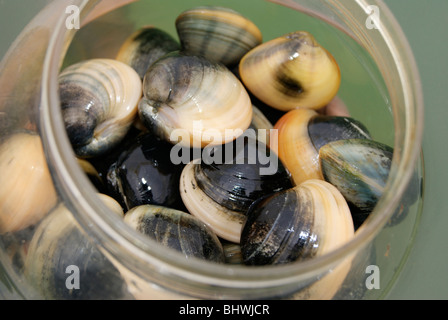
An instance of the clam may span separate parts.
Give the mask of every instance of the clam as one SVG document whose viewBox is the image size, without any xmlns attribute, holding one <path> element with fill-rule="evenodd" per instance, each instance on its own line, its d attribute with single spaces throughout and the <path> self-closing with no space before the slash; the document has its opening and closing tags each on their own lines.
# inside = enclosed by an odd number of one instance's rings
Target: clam
<svg viewBox="0 0 448 320">
<path fill-rule="evenodd" d="M 192 146 L 203 147 L 210 145 L 219 145 L 233 140 L 249 127 L 252 119 L 252 106 L 249 96 L 241 83 L 227 68 L 220 64 L 211 62 L 202 57 L 187 55 L 176 52 L 164 56 L 152 65 L 145 76 L 143 87 L 144 98 L 140 102 L 138 108 L 140 118 L 146 127 L 161 137 L 173 143 L 180 143 L 188 147 Z"/>
<path fill-rule="evenodd" d="M 193 161 L 186 165 L 181 175 L 180 184 L 180 190 L 182 199 L 189 212 L 207 224 L 220 238 L 239 244 L 242 226 L 246 218 L 246 213 L 251 204 L 259 198 L 292 187 L 290 175 L 276 155 L 272 152 L 260 141 L 253 137 L 247 139 L 241 136 L 236 141 L 211 151 L 210 159 L 204 158 L 200 161 Z"/>
<path fill-rule="evenodd" d="M 240 60 L 239 71 L 242 81 L 251 93 L 270 106 L 283 111 L 287 111 L 298 108 L 320 109 L 329 103 L 338 92 L 340 84 L 340 72 L 338 64 L 333 57 L 326 49 L 319 45 L 313 36 L 307 32 L 296 31 L 261 44 L 250 51 Z"/>
<path fill-rule="evenodd" d="M 337 187 L 350 205 L 353 206 L 352 212 L 356 225 L 361 224 L 376 205 L 382 195 L 389 175 L 393 154 L 393 149 L 389 146 L 373 140 L 359 139 L 349 139 L 329 143 L 321 148 L 319 152 L 320 165 L 324 179 Z"/>
<path fill-rule="evenodd" d="M 319 164 L 319 149 L 324 145 L 332 141 L 347 139 L 351 138 L 370 139 L 370 135 L 367 129 L 361 122 L 349 117 L 343 117 L 320 115 L 316 111 L 308 109 L 296 109 L 288 112 L 275 124 L 274 128 L 277 129 L 277 139 L 271 139 L 271 143 L 270 147 L 277 153 L 289 171 L 290 171 L 296 185 L 308 179 L 323 179 Z"/>
<path fill-rule="evenodd" d="M 125 63 L 132 67 L 139 75 L 142 81 L 147 70 L 153 63 L 164 55 L 170 52 L 179 50 L 180 46 L 174 38 L 166 32 L 153 26 L 144 26 L 136 31 L 128 37 L 121 47 L 117 55 L 116 59 Z"/>
<path fill-rule="evenodd" d="M 170 158 L 170 151 L 173 146 L 168 142 L 161 140 L 150 133 L 143 133 L 136 138 L 133 144 L 123 150 L 116 160 L 110 167 L 107 174 L 107 183 L 111 195 L 124 206 L 128 210 L 136 206 L 146 204 L 151 204 L 160 205 L 177 209 L 184 209 L 179 191 L 179 181 L 181 172 L 183 168 L 183 164 L 174 164 Z"/>
<path fill-rule="evenodd" d="M 64 205 L 60 204 L 38 225 L 29 246 L 24 269 L 24 273 L 29 284 L 46 299 L 55 299 L 59 300 L 72 299 L 88 300 L 101 299 L 133 299 L 119 272 L 102 252 L 94 241 L 82 231 L 72 214 Z M 113 215 L 119 207 L 115 202 L 111 207 Z"/>
<path fill-rule="evenodd" d="M 186 11 L 180 14 L 176 20 L 176 27 L 181 44 L 182 50 L 190 54 L 203 56 L 210 60 L 222 63 L 228 66 L 236 65 L 247 52 L 262 42 L 262 36 L 261 32 L 253 22 L 239 13 L 231 9 L 213 6 L 201 6 Z"/>
<path fill-rule="evenodd" d="M 168 208 L 162 206 L 148 205 L 142 205 L 133 208 L 125 214 L 124 221 L 138 231 L 144 234 L 162 245 L 178 251 L 185 255 L 187 259 L 192 257 L 220 263 L 224 262 L 224 254 L 222 246 L 216 235 L 202 222 L 193 216 L 185 212 Z"/>
<path fill-rule="evenodd" d="M 270 145 L 270 134 L 274 127 L 270 120 L 269 120 L 259 108 L 254 105 L 252 107 L 253 112 L 252 121 L 250 125 L 248 130 L 255 130 L 257 139 L 266 145 Z"/>
<path fill-rule="evenodd" d="M 137 105 L 141 95 L 141 81 L 137 73 L 129 66 L 122 62 L 110 59 L 92 59 L 79 62 L 64 69 L 59 76 L 59 89 L 62 112 L 67 134 L 77 156 L 81 158 L 93 157 L 106 153 L 119 143 L 125 136 L 133 122 L 137 112 Z"/>
<path fill-rule="evenodd" d="M 311 179 L 293 188 L 279 192 L 267 197 L 258 200 L 252 205 L 247 214 L 247 219 L 241 235 L 241 250 L 244 263 L 250 265 L 282 264 L 295 261 L 301 261 L 325 254 L 343 245 L 353 237 L 354 229 L 349 207 L 341 193 L 332 185 L 326 181 Z"/>
<path fill-rule="evenodd" d="M 241 252 L 241 248 L 240 244 L 239 244 L 224 240 L 220 240 L 223 248 L 225 259 L 225 263 L 228 264 L 238 265 L 242 265 L 243 263 Z"/>
<path fill-rule="evenodd" d="M 34 133 L 26 131 L 14 133 L 9 136 L 5 137 L 0 146 L 0 174 L 2 181 L 0 188 L 0 234 L 21 230 L 31 226 L 42 219 L 57 203 L 57 196 L 46 160 L 40 136 Z"/>
</svg>

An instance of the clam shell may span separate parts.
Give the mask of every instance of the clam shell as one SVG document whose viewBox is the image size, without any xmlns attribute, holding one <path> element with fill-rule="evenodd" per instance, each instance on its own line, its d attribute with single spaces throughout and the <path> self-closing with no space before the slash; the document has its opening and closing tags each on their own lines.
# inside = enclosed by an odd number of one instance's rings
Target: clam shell
<svg viewBox="0 0 448 320">
<path fill-rule="evenodd" d="M 242 148 L 237 146 L 239 137 L 234 144 L 230 145 L 233 156 L 230 160 L 225 160 L 220 163 L 208 163 L 197 161 L 190 162 L 183 170 L 180 181 L 180 191 L 183 202 L 190 213 L 206 223 L 219 237 L 235 243 L 239 243 L 242 226 L 246 218 L 246 213 L 252 203 L 259 198 L 272 193 L 291 188 L 292 184 L 289 173 L 275 154 L 267 149 L 261 149 L 262 142 L 251 139 L 247 140 Z M 264 150 L 269 154 L 269 158 L 262 159 Z"/>
<path fill-rule="evenodd" d="M 343 245 L 353 237 L 354 233 L 353 223 L 349 208 L 345 200 L 338 190 L 326 181 L 312 179 L 304 182 L 300 185 L 288 190 L 276 193 L 269 197 L 256 201 L 247 213 L 248 217 L 241 235 L 241 249 L 244 263 L 251 265 L 282 264 L 300 260 L 305 260 L 325 254 Z"/>
<path fill-rule="evenodd" d="M 30 226 L 42 219 L 57 203 L 57 196 L 47 164 L 40 137 L 36 134 L 28 132 L 18 132 L 6 137 L 0 146 L 0 174 L 2 181 L 0 188 L 0 234 L 8 232 L 14 232 Z"/>
<path fill-rule="evenodd" d="M 129 65 L 137 72 L 142 81 L 147 70 L 153 63 L 164 55 L 170 52 L 181 49 L 177 41 L 166 32 L 153 26 L 145 26 L 132 33 L 121 47 L 117 55 L 116 59 Z"/>
<path fill-rule="evenodd" d="M 93 59 L 80 62 L 70 66 L 63 70 L 59 76 L 59 89 L 62 112 L 67 133 L 77 156 L 83 158 L 98 156 L 110 150 L 124 138 L 136 116 L 138 102 L 141 96 L 141 81 L 137 73 L 130 67 L 122 62 L 110 59 Z"/>
<path fill-rule="evenodd" d="M 125 214 L 124 221 L 137 230 L 159 243 L 165 246 L 176 250 L 184 254 L 186 258 L 194 257 L 215 262 L 224 262 L 225 257 L 222 246 L 215 234 L 202 222 L 193 216 L 185 212 L 171 209 L 162 206 L 146 205 L 142 205 L 133 208 Z"/>
<path fill-rule="evenodd" d="M 180 14 L 176 20 L 176 27 L 183 50 L 190 54 L 203 56 L 210 60 L 222 63 L 228 66 L 237 64 L 242 57 L 250 50 L 262 42 L 262 33 L 254 23 L 239 13 L 231 9 L 221 7 L 209 6 L 201 6 L 186 11 Z"/>
<path fill-rule="evenodd" d="M 233 140 L 249 127 L 252 120 L 252 106 L 249 96 L 241 83 L 227 68 L 220 64 L 210 62 L 201 57 L 173 53 L 167 55 L 160 59 L 149 68 L 144 80 L 143 89 L 144 97 L 139 104 L 139 115 L 146 127 L 164 139 L 173 143 L 180 143 L 186 146 L 204 147 L 210 144 L 219 145 Z"/>
<path fill-rule="evenodd" d="M 393 154 L 393 149 L 385 144 L 373 140 L 357 139 L 347 139 L 349 140 L 336 141 L 329 143 L 321 148 L 319 154 L 320 164 L 324 179 L 337 187 L 349 204 L 353 206 L 355 210 L 351 211 L 358 213 L 353 217 L 357 225 L 363 222 L 368 214 L 373 210 L 382 195 L 389 175 Z"/>
<path fill-rule="evenodd" d="M 240 60 L 239 71 L 242 81 L 251 93 L 270 106 L 283 111 L 287 111 L 298 108 L 320 109 L 329 103 L 338 92 L 340 84 L 340 72 L 338 64 L 330 53 L 318 44 L 312 35 L 303 31 L 296 31 L 261 44 L 250 51 Z"/>
<path fill-rule="evenodd" d="M 29 246 L 24 269 L 24 273 L 28 283 L 45 299 L 65 300 L 126 299 L 132 299 L 127 287 L 120 274 L 114 266 L 98 248 L 96 244 L 83 232 L 69 210 L 61 203 L 38 225 Z M 74 289 L 69 286 L 76 282 L 70 279 L 75 275 L 76 268 L 79 281 L 79 289 Z"/>
<path fill-rule="evenodd" d="M 238 265 L 243 265 L 242 255 L 241 254 L 241 246 L 238 244 L 224 240 L 221 241 L 223 247 L 225 259 L 225 263 L 227 264 Z"/>
<path fill-rule="evenodd" d="M 270 143 L 270 134 L 274 127 L 270 120 L 269 120 L 259 108 L 254 105 L 252 107 L 253 112 L 252 121 L 249 127 L 249 131 L 251 129 L 256 131 L 256 135 L 257 139 L 263 143 L 268 146 Z"/>
<path fill-rule="evenodd" d="M 276 139 L 271 139 L 270 147 L 277 153 L 282 161 L 290 172 L 296 185 L 308 179 L 323 179 L 319 163 L 319 149 L 324 145 L 331 141 L 353 138 L 369 139 L 370 135 L 366 127 L 361 123 L 353 118 L 319 115 L 316 111 L 308 109 L 298 109 L 287 112 L 275 125 L 277 135 Z"/>
<path fill-rule="evenodd" d="M 103 193 L 99 193 L 97 194 L 100 199 L 111 211 L 112 212 L 116 214 L 117 216 L 122 217 L 124 216 L 124 212 L 122 207 L 119 203 L 119 202 L 115 200 L 115 199 L 108 195 Z"/>
<path fill-rule="evenodd" d="M 170 151 L 173 146 L 169 143 L 161 140 L 150 133 L 143 133 L 135 139 L 133 143 L 121 152 L 117 159 L 110 167 L 107 174 L 107 183 L 111 195 L 118 201 L 128 210 L 138 205 L 149 204 L 160 205 L 177 209 L 184 209 L 179 192 L 179 183 L 180 175 L 184 166 L 183 164 L 174 164 L 171 160 L 170 155 Z"/>
</svg>

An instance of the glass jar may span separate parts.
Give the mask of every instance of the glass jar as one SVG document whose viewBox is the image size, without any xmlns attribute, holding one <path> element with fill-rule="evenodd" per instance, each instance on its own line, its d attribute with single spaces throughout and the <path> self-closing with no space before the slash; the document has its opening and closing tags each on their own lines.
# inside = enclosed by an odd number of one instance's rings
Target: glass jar
<svg viewBox="0 0 448 320">
<path fill-rule="evenodd" d="M 399 26 L 385 4 L 379 0 L 363 0 L 345 1 L 332 0 L 212 1 L 217 5 L 232 7 L 248 17 L 259 26 L 265 41 L 298 29 L 310 31 L 336 58 L 342 71 L 342 83 L 338 95 L 345 103 L 352 116 L 365 124 L 376 139 L 394 147 L 393 162 L 384 195 L 351 241 L 331 253 L 305 261 L 278 266 L 249 267 L 231 264 L 217 264 L 194 259 L 185 259 L 178 253 L 162 247 L 131 229 L 101 201 L 96 190 L 75 157 L 64 128 L 59 105 L 57 77 L 61 67 L 85 58 L 114 56 L 125 37 L 142 25 L 153 24 L 174 34 L 174 19 L 181 11 L 208 1 L 113 1 L 48 1 L 36 2 L 31 10 L 37 13 L 16 39 L 2 61 L 0 82 L 2 90 L 0 132 L 3 143 L 11 132 L 33 132 L 33 138 L 20 147 L 20 139 L 1 150 L 19 153 L 11 167 L 5 166 L 10 179 L 2 179 L 0 213 L 25 210 L 33 197 L 32 208 L 40 212 L 36 220 L 30 219 L 11 230 L 3 229 L 0 239 L 0 295 L 6 299 L 24 298 L 172 299 L 189 298 L 212 299 L 250 299 L 267 298 L 302 299 L 375 299 L 385 297 L 397 277 L 411 247 L 421 212 L 423 171 L 421 153 L 423 106 L 419 76 L 412 53 Z M 74 242 L 79 241 L 84 249 L 64 252 L 66 261 L 54 260 L 51 255 Z M 79 271 L 79 283 L 73 282 L 75 271 Z M 80 30 L 77 26 L 76 14 L 80 13 Z M 374 274 L 379 283 L 372 280 Z"/>
</svg>

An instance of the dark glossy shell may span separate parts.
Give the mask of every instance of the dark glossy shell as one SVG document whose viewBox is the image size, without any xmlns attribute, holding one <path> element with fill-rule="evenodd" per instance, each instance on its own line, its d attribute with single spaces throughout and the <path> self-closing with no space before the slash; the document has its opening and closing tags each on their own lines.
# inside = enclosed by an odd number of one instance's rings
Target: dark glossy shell
<svg viewBox="0 0 448 320">
<path fill-rule="evenodd" d="M 278 140 L 272 140 L 270 145 L 272 149 L 276 151 L 288 170 L 290 171 L 295 183 L 298 184 L 308 179 L 323 179 L 319 164 L 319 149 L 328 142 L 352 138 L 366 139 L 370 139 L 370 135 L 366 127 L 360 122 L 350 117 L 343 117 L 320 115 L 315 110 L 301 109 L 297 109 L 288 112 L 278 120 L 274 127 L 278 132 Z"/>
<path fill-rule="evenodd" d="M 217 237 L 205 224 L 193 216 L 185 212 L 171 209 L 162 206 L 146 205 L 142 205 L 133 208 L 126 213 L 124 221 L 140 232 L 161 244 L 184 254 L 186 258 L 194 257 L 220 263 L 224 262 L 224 254 L 222 246 Z"/>
<path fill-rule="evenodd" d="M 186 11 L 180 14 L 176 20 L 176 28 L 184 51 L 191 54 L 203 56 L 210 60 L 222 63 L 228 66 L 237 64 L 244 55 L 250 50 L 262 42 L 262 37 L 261 32 L 254 23 L 234 10 L 226 8 L 213 6 L 201 6 Z"/>
<path fill-rule="evenodd" d="M 152 26 L 144 26 L 136 31 L 125 41 L 120 49 L 116 59 L 125 63 L 132 67 L 139 75 L 142 80 L 148 69 L 153 63 L 164 55 L 170 52 L 179 50 L 180 46 L 177 41 L 166 32 Z"/>
<path fill-rule="evenodd" d="M 248 218 L 244 226 L 241 237 L 241 249 L 244 263 L 251 265 L 280 264 L 287 263 L 299 260 L 305 260 L 331 251 L 349 240 L 354 234 L 353 224 L 348 205 L 337 189 L 329 183 L 322 180 L 308 180 L 301 184 L 291 189 L 276 193 L 263 199 L 258 200 L 252 205 L 247 214 Z"/>
<path fill-rule="evenodd" d="M 265 195 L 292 187 L 289 174 L 281 163 L 270 151 L 267 147 L 263 146 L 269 154 L 267 156 L 274 156 L 268 161 L 278 161 L 278 165 L 276 169 L 269 174 L 262 174 L 262 168 L 268 169 L 267 165 L 262 163 L 260 148 L 256 147 L 249 142 L 245 143 L 243 148 L 239 149 L 237 145 L 238 139 L 237 143 L 233 144 L 234 152 L 237 156 L 228 164 L 224 163 L 220 164 L 208 164 L 203 162 L 195 167 L 195 177 L 199 188 L 212 199 L 222 205 L 231 210 L 243 212 L 247 211 L 252 202 Z M 251 162 L 250 155 L 255 153 L 258 158 Z M 262 145 L 258 140 L 257 146 Z"/>
<path fill-rule="evenodd" d="M 365 218 L 374 208 L 382 195 L 389 175 L 393 154 L 393 149 L 386 145 L 373 140 L 357 139 L 349 139 L 329 143 L 320 149 L 320 163 L 325 180 L 336 186 L 346 199 L 349 204 L 354 207 L 353 213 L 355 213 L 354 218 L 357 224 L 361 223 Z"/>
<path fill-rule="evenodd" d="M 200 163 L 193 162 L 187 165 L 182 173 L 180 185 L 182 199 L 189 212 L 208 224 L 219 236 L 230 241 L 238 243 L 242 225 L 246 217 L 246 212 L 252 203 L 259 198 L 272 193 L 291 188 L 292 184 L 290 175 L 276 155 L 266 146 L 261 142 L 254 139 L 241 136 L 232 143 L 210 150 L 211 159 L 203 157 Z"/>
<path fill-rule="evenodd" d="M 150 204 L 161 205 L 177 209 L 184 209 L 179 192 L 179 179 L 183 168 L 183 164 L 173 164 L 170 158 L 170 151 L 173 146 L 169 143 L 161 140 L 150 133 L 144 133 L 137 137 L 135 142 L 120 154 L 116 162 L 110 166 L 107 176 L 107 182 L 112 196 L 115 198 L 128 210 L 136 206 L 144 204 Z"/>
<path fill-rule="evenodd" d="M 24 272 L 27 280 L 46 299 L 69 300 L 122 299 L 133 299 L 132 295 L 128 292 L 127 287 L 118 270 L 102 253 L 97 247 L 81 230 L 69 211 L 61 204 L 40 223 L 31 241 L 26 259 Z M 74 284 L 76 280 L 69 278 L 75 276 L 74 266 L 79 270 L 79 290 L 67 287 L 67 283 Z"/>
</svg>

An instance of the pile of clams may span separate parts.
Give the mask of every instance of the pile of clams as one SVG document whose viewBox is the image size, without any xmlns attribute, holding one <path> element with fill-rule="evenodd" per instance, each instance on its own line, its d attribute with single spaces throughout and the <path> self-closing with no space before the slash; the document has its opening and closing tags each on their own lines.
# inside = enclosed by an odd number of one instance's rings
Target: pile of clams
<svg viewBox="0 0 448 320">
<path fill-rule="evenodd" d="M 386 184 L 393 154 L 392 148 L 374 140 L 365 126 L 345 112 L 332 112 L 332 106 L 341 107 L 337 95 L 341 79 L 340 70 L 335 58 L 307 31 L 295 31 L 266 42 L 255 24 L 234 10 L 218 7 L 197 7 L 180 14 L 175 22 L 179 40 L 153 26 L 145 26 L 131 34 L 123 44 L 116 59 L 93 59 L 80 62 L 61 71 L 59 79 L 62 114 L 69 140 L 78 159 L 95 170 L 95 185 L 101 194 L 107 194 L 123 212 L 123 220 L 137 231 L 185 256 L 221 263 L 256 265 L 292 263 L 322 255 L 343 245 L 353 237 L 357 229 L 373 210 Z M 30 258 L 53 248 L 52 233 L 39 229 L 39 234 L 45 235 L 40 246 L 31 246 Z M 38 258 L 28 261 L 33 279 L 49 266 Z M 8 172 L 7 159 L 0 158 L 0 174 Z M 62 257 L 80 250 L 56 251 Z M 46 219 L 40 228 L 51 226 L 52 222 Z M 63 217 L 60 207 L 53 216 Z M 23 223 L 15 220 L 12 229 Z M 2 223 L 11 218 L 1 216 Z"/>
</svg>

